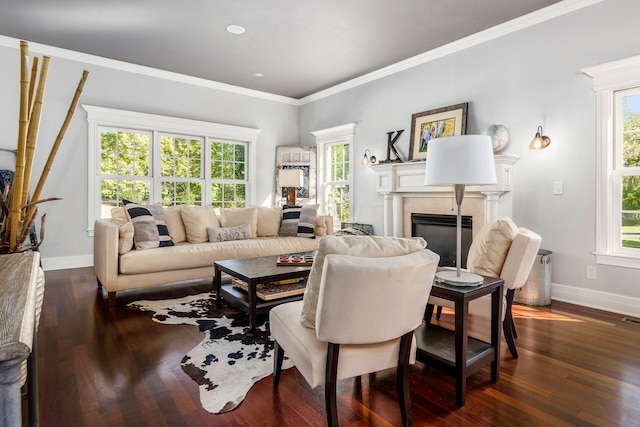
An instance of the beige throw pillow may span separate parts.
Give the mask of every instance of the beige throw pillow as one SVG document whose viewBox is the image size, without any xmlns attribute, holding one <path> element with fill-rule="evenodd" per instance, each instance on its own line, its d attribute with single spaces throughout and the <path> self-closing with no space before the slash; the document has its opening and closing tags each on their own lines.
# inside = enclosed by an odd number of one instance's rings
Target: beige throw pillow
<svg viewBox="0 0 640 427">
<path fill-rule="evenodd" d="M 252 239 L 251 230 L 249 224 L 243 224 L 241 225 L 232 227 L 206 228 L 209 236 L 209 242 L 213 243 L 227 241 Z"/>
<path fill-rule="evenodd" d="M 282 212 L 282 208 L 274 208 L 261 206 L 257 206 L 257 233 L 258 237 L 273 237 L 277 236 L 279 231 Z"/>
<path fill-rule="evenodd" d="M 166 225 L 168 229 L 169 234 L 171 238 L 174 243 L 178 243 L 187 241 L 186 231 L 184 225 L 181 214 L 180 206 L 170 206 L 164 208 L 164 213 Z"/>
<path fill-rule="evenodd" d="M 209 237 L 208 235 L 207 228 L 219 228 L 220 224 L 212 206 L 188 206 L 184 205 L 180 207 L 181 216 L 185 228 L 187 240 L 191 243 L 201 243 L 208 242 Z"/>
<path fill-rule="evenodd" d="M 111 216 L 114 221 L 123 222 L 127 222 L 129 221 L 129 217 L 127 215 L 124 207 L 117 207 L 111 209 Z"/>
<path fill-rule="evenodd" d="M 127 220 L 126 222 L 114 220 L 111 220 L 118 225 L 119 236 L 118 247 L 118 253 L 121 255 L 127 253 L 133 249 L 134 232 L 134 227 L 132 223 Z"/>
<path fill-rule="evenodd" d="M 303 306 L 300 320 L 304 327 L 315 329 L 316 312 L 323 266 L 326 254 L 338 254 L 372 258 L 397 256 L 409 254 L 426 248 L 426 242 L 422 237 L 410 238 L 385 237 L 377 236 L 337 236 L 329 235 L 321 238 L 308 280 L 303 299 Z"/>
<path fill-rule="evenodd" d="M 483 226 L 478 232 L 473 241 L 469 250 L 467 261 L 467 269 L 471 272 L 485 276 L 494 277 L 500 277 L 503 265 L 512 242 L 518 232 L 518 228 L 514 222 L 510 219 L 505 217 Z"/>
<path fill-rule="evenodd" d="M 253 238 L 257 237 L 257 209 L 254 205 L 250 207 L 230 209 L 225 208 L 221 209 L 221 218 L 220 223 L 222 227 L 231 227 L 249 223 L 251 229 L 251 233 Z"/>
</svg>

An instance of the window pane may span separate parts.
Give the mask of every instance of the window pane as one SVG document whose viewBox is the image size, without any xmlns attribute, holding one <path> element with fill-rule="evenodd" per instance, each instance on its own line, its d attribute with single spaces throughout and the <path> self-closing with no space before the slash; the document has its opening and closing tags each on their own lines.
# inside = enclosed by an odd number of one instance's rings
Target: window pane
<svg viewBox="0 0 640 427">
<path fill-rule="evenodd" d="M 349 193 L 349 185 L 328 185 L 327 203 L 330 213 L 334 220 L 334 223 L 338 224 L 341 222 L 346 222 L 350 220 Z"/>
<path fill-rule="evenodd" d="M 640 167 L 640 93 L 634 95 L 624 96 L 622 101 L 623 109 L 623 163 L 624 167 Z"/>
<path fill-rule="evenodd" d="M 622 246 L 629 248 L 640 248 L 640 212 L 636 213 L 622 213 Z"/>
<path fill-rule="evenodd" d="M 199 139 L 190 139 L 163 135 L 161 138 L 161 176 L 192 178 L 201 178 L 201 161 L 202 141 Z"/>
</svg>

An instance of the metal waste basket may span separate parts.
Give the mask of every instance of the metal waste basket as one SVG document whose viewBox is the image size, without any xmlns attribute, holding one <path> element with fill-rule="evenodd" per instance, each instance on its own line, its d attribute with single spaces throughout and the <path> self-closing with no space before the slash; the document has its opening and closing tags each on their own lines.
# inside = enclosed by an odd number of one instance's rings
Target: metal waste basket
<svg viewBox="0 0 640 427">
<path fill-rule="evenodd" d="M 552 252 L 544 249 L 540 249 L 537 256 L 528 278 L 523 287 L 517 289 L 514 295 L 514 301 L 524 304 L 531 305 L 537 305 L 541 306 L 551 304 L 551 256 Z"/>
</svg>

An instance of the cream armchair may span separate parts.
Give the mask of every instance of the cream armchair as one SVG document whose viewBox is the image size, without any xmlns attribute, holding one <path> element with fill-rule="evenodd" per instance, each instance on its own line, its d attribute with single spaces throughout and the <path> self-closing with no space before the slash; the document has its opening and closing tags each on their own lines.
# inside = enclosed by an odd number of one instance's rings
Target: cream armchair
<svg viewBox="0 0 640 427">
<path fill-rule="evenodd" d="M 494 223 L 486 225 L 478 233 L 470 249 L 467 265 L 469 271 L 481 275 L 493 277 L 501 277 L 504 281 L 503 326 L 504 337 L 513 358 L 519 358 L 514 339 L 517 335 L 512 314 L 512 304 L 515 291 L 524 285 L 529 275 L 541 244 L 541 237 L 532 231 L 525 228 L 518 228 L 509 218 L 502 218 Z M 430 297 L 425 318 L 430 322 L 434 306 L 438 306 L 437 318 L 439 318 L 442 306 L 453 308 L 453 304 L 449 301 L 434 297 Z M 489 313 L 489 299 L 484 297 L 470 303 L 470 310 L 471 314 Z"/>
<path fill-rule="evenodd" d="M 348 255 L 328 254 L 324 257 L 314 329 L 304 326 L 300 320 L 302 302 L 287 303 L 273 308 L 270 313 L 270 329 L 275 342 L 274 387 L 278 387 L 284 352 L 312 387 L 324 384 L 328 426 L 337 426 L 336 381 L 390 368 L 397 368 L 399 402 L 404 426 L 411 425 L 411 416 L 409 390 L 409 364 L 415 363 L 416 348 L 412 333 L 421 323 L 439 259 L 438 255 L 425 249 L 405 255 L 377 258 L 356 257 Z"/>
</svg>

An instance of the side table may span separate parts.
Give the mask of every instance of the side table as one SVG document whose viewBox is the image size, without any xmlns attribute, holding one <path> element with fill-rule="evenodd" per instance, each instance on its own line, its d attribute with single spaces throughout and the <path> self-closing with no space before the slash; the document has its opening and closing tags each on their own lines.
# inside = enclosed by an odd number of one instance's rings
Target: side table
<svg viewBox="0 0 640 427">
<path fill-rule="evenodd" d="M 491 367 L 491 382 L 497 382 L 499 378 L 500 346 L 504 280 L 485 277 L 483 284 L 470 287 L 448 285 L 444 283 L 434 282 L 430 295 L 453 301 L 455 305 L 455 331 L 422 322 L 415 333 L 417 344 L 417 359 L 426 364 L 442 368 L 455 376 L 456 386 L 456 404 L 462 407 L 465 403 L 466 395 L 466 378 L 490 363 Z M 488 343 L 468 336 L 468 324 L 469 302 L 487 294 L 491 294 L 491 341 Z M 433 310 L 433 306 L 429 306 L 428 310 Z"/>
</svg>

